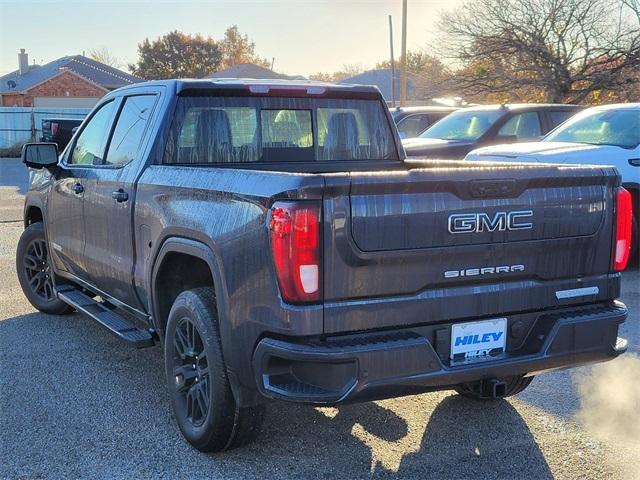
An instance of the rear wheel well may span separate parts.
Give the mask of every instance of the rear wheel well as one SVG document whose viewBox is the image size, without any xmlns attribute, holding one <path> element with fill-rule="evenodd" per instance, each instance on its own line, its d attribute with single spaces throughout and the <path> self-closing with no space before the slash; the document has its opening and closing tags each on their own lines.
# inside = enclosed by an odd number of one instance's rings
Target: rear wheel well
<svg viewBox="0 0 640 480">
<path fill-rule="evenodd" d="M 156 325 L 163 336 L 170 310 L 176 298 L 181 292 L 201 287 L 214 287 L 212 273 L 207 262 L 196 256 L 178 252 L 169 252 L 164 257 L 155 277 L 154 295 L 156 299 L 157 311 Z"/>
<path fill-rule="evenodd" d="M 28 208 L 25 217 L 25 227 L 38 222 L 43 222 L 43 214 L 39 207 L 32 206 Z"/>
</svg>

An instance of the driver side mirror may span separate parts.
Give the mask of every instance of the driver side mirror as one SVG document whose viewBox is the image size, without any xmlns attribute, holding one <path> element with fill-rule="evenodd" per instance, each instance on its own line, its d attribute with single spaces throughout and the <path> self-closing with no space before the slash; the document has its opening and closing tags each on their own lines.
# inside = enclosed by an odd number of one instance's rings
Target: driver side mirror
<svg viewBox="0 0 640 480">
<path fill-rule="evenodd" d="M 57 166 L 58 162 L 58 148 L 56 143 L 28 143 L 22 146 L 21 158 L 22 162 L 28 167 L 36 169 L 40 169 L 44 168 L 51 169 Z"/>
</svg>

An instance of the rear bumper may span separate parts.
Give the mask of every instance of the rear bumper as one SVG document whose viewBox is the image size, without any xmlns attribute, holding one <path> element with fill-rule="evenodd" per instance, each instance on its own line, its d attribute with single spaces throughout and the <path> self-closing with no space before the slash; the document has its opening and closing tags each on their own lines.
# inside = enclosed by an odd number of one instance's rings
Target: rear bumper
<svg viewBox="0 0 640 480">
<path fill-rule="evenodd" d="M 626 350 L 626 341 L 617 337 L 618 327 L 626 319 L 627 311 L 623 304 L 616 302 L 611 304 L 536 314 L 519 340 L 513 340 L 518 320 L 509 319 L 510 336 L 507 341 L 507 352 L 494 359 L 464 364 L 452 364 L 448 358 L 450 324 L 427 328 L 417 328 L 334 337 L 323 340 L 300 342 L 265 337 L 258 343 L 253 356 L 253 368 L 259 391 L 267 397 L 297 402 L 329 405 L 333 404 L 387 398 L 449 388 L 460 383 L 526 374 L 535 374 L 548 370 L 613 359 Z"/>
</svg>

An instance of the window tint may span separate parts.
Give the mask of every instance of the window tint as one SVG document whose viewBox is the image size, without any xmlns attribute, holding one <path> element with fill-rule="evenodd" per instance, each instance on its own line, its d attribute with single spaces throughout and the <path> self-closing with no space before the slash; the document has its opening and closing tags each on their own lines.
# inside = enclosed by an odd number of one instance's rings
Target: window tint
<svg viewBox="0 0 640 480">
<path fill-rule="evenodd" d="M 77 139 L 73 152 L 68 163 L 76 165 L 98 165 L 102 164 L 104 152 L 110 129 L 112 119 L 114 112 L 114 102 L 110 101 L 102 106 L 92 117 Z"/>
<path fill-rule="evenodd" d="M 430 127 L 423 133 L 419 136 L 423 138 L 469 141 L 478 139 L 490 128 L 506 113 L 501 109 L 499 110 L 473 111 L 457 111 L 447 116 Z"/>
<path fill-rule="evenodd" d="M 179 97 L 163 163 L 223 163 L 308 161 L 325 160 L 373 160 L 398 158 L 392 132 L 381 102 L 373 100 L 351 100 L 303 98 L 259 97 Z"/>
<path fill-rule="evenodd" d="M 156 97 L 152 95 L 144 95 L 127 97 L 116 122 L 116 126 L 110 142 L 105 163 L 109 165 L 124 165 L 135 159 L 139 147 L 153 107 Z"/>
<path fill-rule="evenodd" d="M 262 147 L 299 148 L 313 147 L 313 139 L 311 121 L 311 110 L 261 110 L 261 119 Z"/>
<path fill-rule="evenodd" d="M 548 112 L 551 123 L 551 130 L 557 126 L 562 123 L 577 112 L 570 110 L 553 110 Z"/>
<path fill-rule="evenodd" d="M 429 118 L 427 114 L 414 114 L 406 117 L 399 122 L 397 126 L 399 132 L 400 138 L 412 138 L 416 137 L 425 130 L 429 125 Z"/>
<path fill-rule="evenodd" d="M 196 129 L 202 113 L 206 111 L 215 110 L 220 110 L 224 112 L 229 122 L 232 144 L 233 147 L 238 147 L 250 145 L 254 143 L 257 130 L 257 109 L 249 107 L 202 108 L 195 107 L 188 109 L 185 115 L 184 122 L 178 141 L 179 147 L 194 147 L 196 140 Z M 207 121 L 204 117 L 202 121 Z"/>
<path fill-rule="evenodd" d="M 518 114 L 514 116 L 501 127 L 498 133 L 498 136 L 515 136 L 518 141 L 538 139 L 541 135 L 541 130 L 539 118 L 537 112 L 525 112 L 527 113 Z"/>
</svg>

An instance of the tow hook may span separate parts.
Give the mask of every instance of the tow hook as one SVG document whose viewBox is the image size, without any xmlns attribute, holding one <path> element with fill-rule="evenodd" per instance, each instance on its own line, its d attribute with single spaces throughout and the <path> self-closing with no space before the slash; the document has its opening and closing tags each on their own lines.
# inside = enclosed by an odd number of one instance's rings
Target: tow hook
<svg viewBox="0 0 640 480">
<path fill-rule="evenodd" d="M 503 398 L 506 394 L 506 382 L 499 380 L 494 378 L 494 379 L 481 380 L 481 393 L 482 397 L 487 398 Z"/>
</svg>

